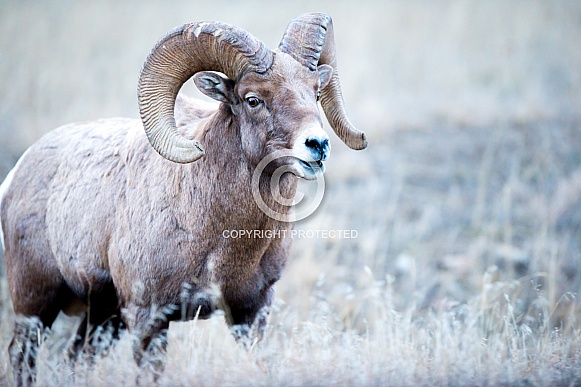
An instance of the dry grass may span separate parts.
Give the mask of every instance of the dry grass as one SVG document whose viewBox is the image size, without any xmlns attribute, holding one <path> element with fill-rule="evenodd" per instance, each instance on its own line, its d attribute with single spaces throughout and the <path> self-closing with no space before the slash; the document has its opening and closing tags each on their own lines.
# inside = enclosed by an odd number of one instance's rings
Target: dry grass
<svg viewBox="0 0 581 387">
<path fill-rule="evenodd" d="M 325 10 L 334 16 L 344 92 L 352 119 L 370 135 L 370 150 L 354 154 L 333 138 L 333 154 L 329 162 L 324 202 L 314 215 L 296 225 L 304 230 L 357 229 L 356 239 L 296 239 L 291 260 L 277 288 L 278 296 L 265 340 L 248 352 L 235 344 L 222 319 L 171 324 L 166 369 L 160 385 L 581 385 L 581 334 L 579 292 L 581 285 L 581 22 L 581 6 L 576 2 L 556 1 L 323 2 L 263 3 L 256 1 L 213 4 L 138 2 L 0 2 L 0 113 L 0 176 L 4 175 L 27 145 L 49 130 L 67 122 L 116 115 L 137 117 L 135 83 L 142 60 L 155 40 L 172 26 L 191 20 L 218 19 L 241 25 L 274 47 L 289 19 L 304 11 Z M 131 357 L 132 336 L 124 335 L 113 351 L 90 366 L 81 361 L 73 370 L 64 359 L 68 328 L 76 321 L 62 318 L 39 352 L 39 385 L 134 385 L 140 373 Z M 12 314 L 5 281 L 1 281 L 0 384 L 12 384 L 6 348 L 11 335 Z"/>
</svg>

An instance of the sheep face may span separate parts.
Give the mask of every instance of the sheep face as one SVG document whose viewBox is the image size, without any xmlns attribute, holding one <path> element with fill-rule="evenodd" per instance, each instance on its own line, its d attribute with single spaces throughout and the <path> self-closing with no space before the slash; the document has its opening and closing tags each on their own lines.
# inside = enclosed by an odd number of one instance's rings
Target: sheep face
<svg viewBox="0 0 581 387">
<path fill-rule="evenodd" d="M 203 93 L 227 105 L 238 122 L 243 151 L 251 164 L 256 165 L 265 157 L 277 151 L 286 151 L 285 156 L 278 158 L 268 165 L 267 172 L 281 167 L 299 177 L 311 180 L 324 172 L 324 162 L 330 154 L 330 147 L 328 135 L 323 129 L 317 101 L 321 90 L 329 83 L 333 71 L 331 66 L 321 64 L 316 71 L 312 71 L 299 63 L 287 54 L 278 52 L 270 70 L 264 74 L 249 72 L 245 74 L 236 82 L 212 72 L 200 72 L 194 76 L 195 83 Z"/>
</svg>

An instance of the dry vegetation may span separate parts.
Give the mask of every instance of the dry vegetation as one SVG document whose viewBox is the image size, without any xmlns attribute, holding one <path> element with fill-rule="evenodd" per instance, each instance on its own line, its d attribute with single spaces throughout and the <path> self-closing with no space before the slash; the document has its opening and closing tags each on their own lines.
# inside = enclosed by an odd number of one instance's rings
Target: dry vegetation
<svg viewBox="0 0 581 387">
<path fill-rule="evenodd" d="M 166 370 L 159 383 L 166 385 L 581 385 L 581 306 L 578 296 L 581 285 L 581 4 L 563 1 L 313 2 L 274 3 L 228 2 L 201 6 L 192 2 L 20 2 L 2 1 L 0 7 L 0 177 L 6 173 L 26 146 L 50 129 L 67 122 L 116 115 L 137 117 L 135 86 L 141 62 L 156 39 L 174 25 L 192 20 L 219 19 L 243 26 L 274 48 L 288 20 L 300 13 L 320 9 L 334 16 L 344 93 L 353 120 L 370 135 L 370 148 L 355 154 L 335 140 L 326 178 L 327 191 L 319 211 L 296 227 L 304 230 L 356 229 L 357 239 L 295 239 L 290 263 L 277 288 L 278 296 L 265 341 L 248 351 L 236 345 L 221 318 L 171 325 Z M 130 335 L 125 335 L 109 355 L 71 368 L 64 356 L 72 319 L 60 318 L 39 353 L 39 385 L 134 385 L 140 372 L 132 360 Z M 4 279 L 1 283 L 0 384 L 12 384 L 7 352 L 13 317 Z"/>
</svg>

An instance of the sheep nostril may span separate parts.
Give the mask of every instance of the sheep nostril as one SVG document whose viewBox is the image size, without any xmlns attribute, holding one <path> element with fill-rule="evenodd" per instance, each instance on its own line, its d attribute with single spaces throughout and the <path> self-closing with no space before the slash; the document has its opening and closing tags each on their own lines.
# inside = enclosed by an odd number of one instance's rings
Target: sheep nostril
<svg viewBox="0 0 581 387">
<path fill-rule="evenodd" d="M 327 157 L 329 152 L 329 139 L 324 139 L 322 140 L 318 138 L 310 138 L 305 141 L 306 147 L 315 152 L 320 159 L 324 161 Z"/>
<path fill-rule="evenodd" d="M 319 147 L 320 147 L 320 143 L 319 139 L 315 138 L 311 138 L 306 140 L 305 145 L 309 148 L 314 149 L 318 151 Z"/>
</svg>

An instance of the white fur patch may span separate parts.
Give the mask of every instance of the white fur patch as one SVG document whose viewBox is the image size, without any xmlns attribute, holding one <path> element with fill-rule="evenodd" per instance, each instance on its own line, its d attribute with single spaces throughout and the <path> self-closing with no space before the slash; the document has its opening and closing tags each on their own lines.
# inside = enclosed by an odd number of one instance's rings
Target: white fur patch
<svg viewBox="0 0 581 387">
<path fill-rule="evenodd" d="M 308 162 L 313 161 L 313 157 L 309 149 L 307 147 L 305 142 L 309 139 L 317 139 L 321 142 L 325 141 L 329 142 L 329 138 L 327 134 L 320 125 L 314 125 L 309 127 L 300 134 L 295 141 L 292 149 L 294 154 L 297 158 Z M 330 144 L 329 146 L 329 152 L 330 150 Z"/>
<path fill-rule="evenodd" d="M 28 148 L 22 155 L 19 159 L 16 164 L 13 168 L 8 174 L 3 182 L 0 186 L 0 207 L 1 209 L 3 199 L 12 181 L 15 172 L 24 158 L 28 151 Z M 4 238 L 4 233 L 2 229 L 2 223 L 0 220 L 0 243 L 2 246 L 3 251 L 5 251 Z"/>
</svg>

